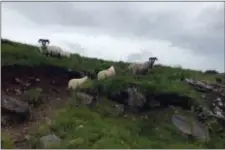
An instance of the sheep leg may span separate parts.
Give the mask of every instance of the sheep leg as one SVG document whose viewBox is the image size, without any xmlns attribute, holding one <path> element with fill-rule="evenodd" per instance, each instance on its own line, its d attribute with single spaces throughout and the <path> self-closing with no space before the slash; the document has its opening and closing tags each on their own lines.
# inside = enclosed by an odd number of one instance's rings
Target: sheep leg
<svg viewBox="0 0 225 150">
<path fill-rule="evenodd" d="M 60 58 L 60 53 L 59 54 L 58 52 L 57 57 Z"/>
</svg>

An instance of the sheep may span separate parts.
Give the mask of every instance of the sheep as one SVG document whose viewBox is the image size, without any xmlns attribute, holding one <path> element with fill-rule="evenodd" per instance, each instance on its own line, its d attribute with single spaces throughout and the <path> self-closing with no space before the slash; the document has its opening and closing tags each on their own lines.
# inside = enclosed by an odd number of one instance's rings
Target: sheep
<svg viewBox="0 0 225 150">
<path fill-rule="evenodd" d="M 40 52 L 46 54 L 47 54 L 47 43 L 50 44 L 50 41 L 47 39 L 40 39 L 39 38 L 38 43 L 41 43 L 41 47 L 39 47 Z"/>
<path fill-rule="evenodd" d="M 38 43 L 41 43 L 41 47 L 39 47 L 40 52 L 44 53 L 46 56 L 50 56 L 48 55 L 52 56 L 61 57 L 63 56 L 68 58 L 70 57 L 70 53 L 63 51 L 60 47 L 52 45 L 47 45 L 47 43 L 50 44 L 50 41 L 47 39 L 40 39 L 39 38 Z"/>
<path fill-rule="evenodd" d="M 99 72 L 98 72 L 97 76 L 98 80 L 104 79 L 111 76 L 115 76 L 116 74 L 114 66 L 111 66 L 111 67 L 105 70 L 103 70 Z"/>
<path fill-rule="evenodd" d="M 88 76 L 86 76 L 82 78 L 74 78 L 70 80 L 69 79 L 68 85 L 68 89 L 73 89 L 74 90 L 78 88 L 88 80 Z"/>
<path fill-rule="evenodd" d="M 61 57 L 63 52 L 63 51 L 60 47 L 52 45 L 48 45 L 50 46 L 47 46 L 47 49 L 48 55 L 53 56 Z"/>
<path fill-rule="evenodd" d="M 128 66 L 128 70 L 132 71 L 132 73 L 136 75 L 139 74 L 146 74 L 149 70 L 150 69 L 152 68 L 155 61 L 158 60 L 156 57 L 151 57 L 148 59 L 150 60 L 143 63 L 133 63 Z"/>
</svg>

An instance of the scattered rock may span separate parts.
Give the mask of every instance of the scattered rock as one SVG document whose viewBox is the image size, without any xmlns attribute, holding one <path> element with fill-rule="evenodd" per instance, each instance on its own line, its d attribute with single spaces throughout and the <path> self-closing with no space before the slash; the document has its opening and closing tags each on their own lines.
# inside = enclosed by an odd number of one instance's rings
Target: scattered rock
<svg viewBox="0 0 225 150">
<path fill-rule="evenodd" d="M 22 93 L 20 89 L 14 89 L 14 90 L 16 93 L 16 95 L 21 95 Z"/>
<path fill-rule="evenodd" d="M 40 82 L 40 79 L 38 78 L 35 79 L 36 82 Z"/>
<path fill-rule="evenodd" d="M 20 84 L 22 82 L 19 78 L 15 78 L 15 81 Z"/>
<path fill-rule="evenodd" d="M 208 92 L 213 92 L 213 93 L 224 97 L 225 95 L 225 85 L 221 84 L 211 84 L 201 81 L 196 80 L 195 82 L 195 80 L 186 78 L 184 81 L 188 84 L 194 87 L 196 90 L 207 93 Z"/>
<path fill-rule="evenodd" d="M 61 139 L 54 134 L 49 134 L 51 135 L 44 136 L 40 138 L 40 144 L 41 148 L 49 148 L 53 145 L 58 144 L 61 142 Z"/>
<path fill-rule="evenodd" d="M 225 98 L 225 85 L 219 83 L 213 84 L 208 83 L 201 81 L 196 81 L 192 79 L 185 79 L 185 82 L 192 86 L 197 90 L 205 93 L 203 98 L 203 95 L 202 97 L 203 99 L 208 102 L 211 102 L 211 106 L 207 106 L 212 110 L 207 109 L 209 108 L 202 109 L 200 113 L 198 111 L 198 116 L 201 116 L 200 119 L 204 119 L 203 120 L 210 116 L 216 117 L 216 118 L 220 119 L 225 120 L 225 104 L 224 106 L 225 101 L 224 96 Z"/>
<path fill-rule="evenodd" d="M 31 138 L 31 136 L 29 135 L 25 135 L 24 138 L 25 140 L 29 141 Z"/>
</svg>

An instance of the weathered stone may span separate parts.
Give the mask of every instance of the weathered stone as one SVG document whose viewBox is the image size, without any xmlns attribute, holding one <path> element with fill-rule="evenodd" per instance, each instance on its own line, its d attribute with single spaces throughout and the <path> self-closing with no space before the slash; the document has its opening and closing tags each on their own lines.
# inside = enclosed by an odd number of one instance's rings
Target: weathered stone
<svg viewBox="0 0 225 150">
<path fill-rule="evenodd" d="M 22 101 L 15 98 L 4 95 L 3 95 L 1 99 L 1 104 L 2 112 L 5 113 L 9 113 L 13 116 L 19 117 L 22 120 L 28 119 L 30 116 L 30 109 L 28 103 Z"/>
<path fill-rule="evenodd" d="M 53 134 L 49 134 L 51 135 L 44 136 L 40 138 L 40 147 L 43 148 L 49 148 L 53 145 L 58 144 L 61 142 L 61 139 L 55 135 Z"/>
<path fill-rule="evenodd" d="M 173 115 L 172 117 L 172 121 L 175 126 L 183 133 L 187 135 L 190 135 L 198 139 L 206 141 L 209 140 L 210 136 L 209 138 L 209 133 L 207 127 L 205 126 L 201 123 L 196 120 L 197 119 L 192 118 L 192 119 L 185 116 L 177 115 Z"/>
<path fill-rule="evenodd" d="M 128 106 L 130 106 L 132 108 L 139 108 L 143 107 L 146 102 L 146 99 L 144 95 L 138 92 L 136 88 L 129 88 L 127 89 L 128 95 Z"/>
<path fill-rule="evenodd" d="M 95 97 L 88 94 L 82 92 L 78 92 L 77 94 L 76 92 L 76 96 L 81 100 L 80 102 L 85 105 L 91 105 L 95 99 Z"/>
<path fill-rule="evenodd" d="M 113 110 L 115 113 L 115 115 L 119 116 L 123 114 L 124 112 L 124 105 L 120 104 L 115 104 L 114 106 L 113 104 L 114 110 Z"/>
</svg>

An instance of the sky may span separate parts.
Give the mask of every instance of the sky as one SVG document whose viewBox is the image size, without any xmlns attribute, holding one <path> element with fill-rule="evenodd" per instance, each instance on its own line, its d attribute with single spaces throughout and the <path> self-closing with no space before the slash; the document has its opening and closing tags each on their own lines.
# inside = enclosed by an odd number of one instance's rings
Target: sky
<svg viewBox="0 0 225 150">
<path fill-rule="evenodd" d="M 8 39 L 29 44 L 38 45 L 38 38 L 48 38 L 52 45 L 56 45 L 61 47 L 66 51 L 89 57 L 95 57 L 108 60 L 135 62 L 142 62 L 147 60 L 152 56 L 158 57 L 157 63 L 172 66 L 180 66 L 186 68 L 204 71 L 210 69 L 216 70 L 224 73 L 224 2 L 132 2 L 38 2 L 2 2 L 1 7 L 1 36 Z"/>
</svg>

